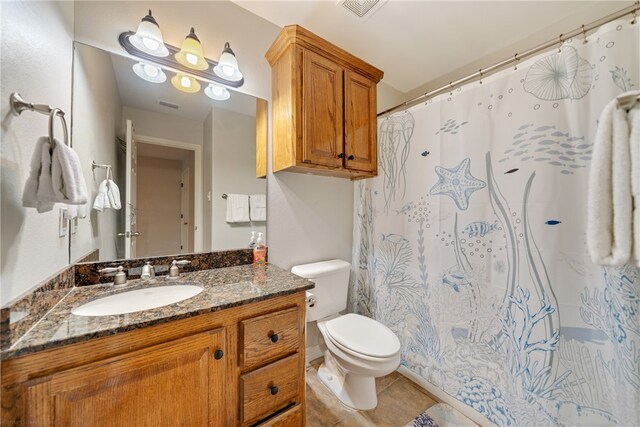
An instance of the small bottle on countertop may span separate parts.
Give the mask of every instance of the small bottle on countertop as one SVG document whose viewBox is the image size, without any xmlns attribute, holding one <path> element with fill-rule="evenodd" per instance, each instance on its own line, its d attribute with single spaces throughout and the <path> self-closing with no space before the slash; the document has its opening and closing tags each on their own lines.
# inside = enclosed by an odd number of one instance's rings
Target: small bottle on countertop
<svg viewBox="0 0 640 427">
<path fill-rule="evenodd" d="M 257 238 L 255 247 L 253 249 L 253 257 L 255 266 L 262 266 L 266 265 L 267 247 L 262 237 L 263 232 L 258 232 L 258 236 Z"/>
<path fill-rule="evenodd" d="M 249 248 L 251 249 L 255 248 L 256 244 L 256 233 L 255 231 L 251 231 L 251 238 L 249 244 Z"/>
</svg>

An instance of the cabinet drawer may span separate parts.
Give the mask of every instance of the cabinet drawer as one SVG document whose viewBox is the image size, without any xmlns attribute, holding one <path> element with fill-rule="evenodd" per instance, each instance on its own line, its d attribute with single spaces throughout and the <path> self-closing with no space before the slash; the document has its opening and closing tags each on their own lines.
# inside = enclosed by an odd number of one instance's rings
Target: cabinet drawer
<svg viewBox="0 0 640 427">
<path fill-rule="evenodd" d="M 268 416 L 280 409 L 292 403 L 299 403 L 299 394 L 300 356 L 296 354 L 241 376 L 240 381 L 242 412 L 242 423 L 247 424 Z"/>
<path fill-rule="evenodd" d="M 242 368 L 247 368 L 259 365 L 297 351 L 301 343 L 300 310 L 299 306 L 284 310 L 245 320 L 240 323 L 240 363 Z"/>
<path fill-rule="evenodd" d="M 302 405 L 298 404 L 288 409 L 282 413 L 262 423 L 258 424 L 258 427 L 298 427 L 303 425 L 303 418 Z"/>
</svg>

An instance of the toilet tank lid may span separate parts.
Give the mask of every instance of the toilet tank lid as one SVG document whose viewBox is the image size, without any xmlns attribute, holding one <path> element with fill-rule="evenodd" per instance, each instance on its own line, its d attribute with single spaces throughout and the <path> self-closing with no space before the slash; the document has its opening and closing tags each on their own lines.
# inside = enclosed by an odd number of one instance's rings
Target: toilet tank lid
<svg viewBox="0 0 640 427">
<path fill-rule="evenodd" d="M 307 279 L 311 279 L 321 277 L 341 271 L 350 268 L 350 263 L 339 259 L 294 266 L 291 271 L 292 273 Z"/>
</svg>

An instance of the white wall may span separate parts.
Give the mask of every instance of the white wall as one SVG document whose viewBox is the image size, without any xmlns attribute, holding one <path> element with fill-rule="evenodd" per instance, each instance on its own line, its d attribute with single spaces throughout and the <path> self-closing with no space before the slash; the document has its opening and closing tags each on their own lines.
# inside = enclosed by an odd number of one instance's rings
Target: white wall
<svg viewBox="0 0 640 427">
<path fill-rule="evenodd" d="M 134 135 L 141 135 L 178 141 L 201 145 L 203 140 L 203 123 L 198 121 L 192 120 L 177 116 L 154 112 L 135 108 L 128 106 L 124 106 L 123 113 L 123 121 L 132 120 L 134 128 Z"/>
<path fill-rule="evenodd" d="M 71 102 L 72 43 L 74 10 L 72 2 L 1 2 L 0 85 L 1 148 L 0 157 L 1 179 L 1 194 L 0 304 L 4 305 L 29 290 L 38 282 L 48 277 L 68 264 L 68 239 L 58 237 L 58 206 L 50 213 L 39 214 L 33 209 L 22 208 L 21 200 L 23 187 L 29 172 L 29 164 L 37 139 L 47 134 L 48 116 L 26 111 L 19 117 L 11 116 L 8 103 L 10 92 L 19 91 L 27 101 L 50 104 L 63 109 L 70 116 Z M 55 135 L 62 135 L 60 126 Z"/>
<path fill-rule="evenodd" d="M 212 244 L 213 250 L 246 248 L 252 231 L 263 232 L 266 239 L 266 222 L 258 222 L 231 224 L 225 222 L 226 216 L 227 201 L 221 198 L 223 193 L 251 194 L 266 194 L 266 180 L 255 178 L 256 154 L 256 121 L 254 117 L 219 108 L 213 108 L 213 178 L 212 209 L 213 215 Z"/>
<path fill-rule="evenodd" d="M 99 212 L 91 208 L 100 184 L 106 177 L 107 171 L 101 168 L 92 171 L 91 162 L 113 165 L 114 180 L 121 190 L 121 196 L 124 197 L 124 182 L 117 179 L 119 173 L 117 137 L 123 138 L 122 123 L 122 105 L 112 64 L 110 54 L 83 44 L 76 44 L 75 48 L 73 86 L 74 95 L 73 104 L 73 146 L 80 157 L 89 194 L 89 202 L 87 206 L 87 218 L 78 220 L 77 233 L 71 236 L 71 262 L 75 261 L 98 248 L 101 261 L 117 259 L 115 246 L 121 239 L 116 236 L 119 231 L 119 221 L 120 211 L 109 209 Z"/>
</svg>

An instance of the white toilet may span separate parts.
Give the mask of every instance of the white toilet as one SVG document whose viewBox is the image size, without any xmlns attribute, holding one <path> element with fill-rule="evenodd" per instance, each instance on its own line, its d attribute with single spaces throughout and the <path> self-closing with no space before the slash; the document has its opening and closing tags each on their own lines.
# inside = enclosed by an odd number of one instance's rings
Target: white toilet
<svg viewBox="0 0 640 427">
<path fill-rule="evenodd" d="M 332 260 L 293 267 L 292 273 L 315 282 L 315 288 L 310 291 L 317 297 L 314 307 L 308 307 L 306 318 L 307 322 L 317 321 L 317 325 L 320 332 L 319 345 L 324 355 L 324 362 L 318 370 L 321 381 L 347 406 L 361 410 L 374 409 L 377 404 L 375 378 L 387 375 L 396 370 L 400 363 L 400 342 L 396 335 L 386 326 L 373 319 L 355 314 L 342 315 L 338 313 L 346 309 L 350 270 L 350 264 L 342 260 Z"/>
</svg>

